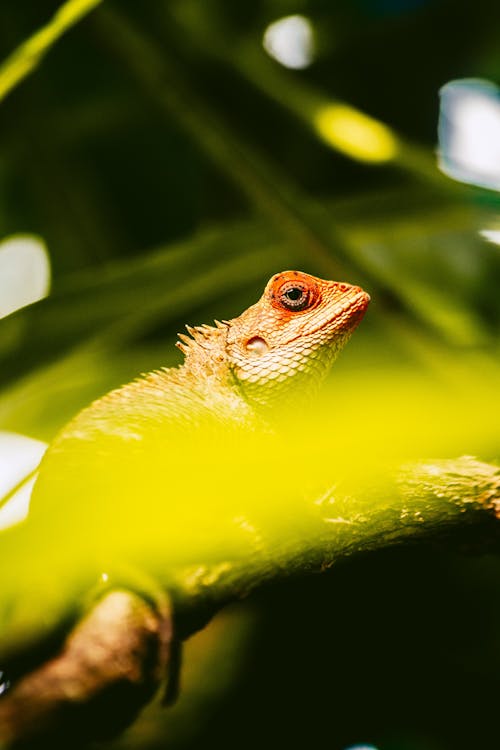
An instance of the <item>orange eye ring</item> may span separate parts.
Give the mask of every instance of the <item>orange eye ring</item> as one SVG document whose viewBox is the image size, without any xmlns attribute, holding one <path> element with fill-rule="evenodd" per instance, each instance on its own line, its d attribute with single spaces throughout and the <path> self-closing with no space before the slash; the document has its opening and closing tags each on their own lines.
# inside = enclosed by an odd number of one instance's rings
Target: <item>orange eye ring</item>
<svg viewBox="0 0 500 750">
<path fill-rule="evenodd" d="M 311 282 L 309 278 L 304 278 L 297 274 L 292 273 L 288 277 L 278 277 L 274 286 L 271 290 L 272 301 L 275 306 L 290 312 L 301 312 L 312 308 L 316 303 L 319 297 L 317 285 Z"/>
</svg>

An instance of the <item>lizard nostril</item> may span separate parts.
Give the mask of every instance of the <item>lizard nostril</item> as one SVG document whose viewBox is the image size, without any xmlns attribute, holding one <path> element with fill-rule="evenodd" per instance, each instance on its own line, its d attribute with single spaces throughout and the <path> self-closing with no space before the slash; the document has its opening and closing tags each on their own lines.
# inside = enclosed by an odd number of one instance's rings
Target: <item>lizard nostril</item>
<svg viewBox="0 0 500 750">
<path fill-rule="evenodd" d="M 254 336 L 247 340 L 245 346 L 248 351 L 257 356 L 261 355 L 268 351 L 269 347 L 266 341 L 262 337 L 258 336 Z"/>
</svg>

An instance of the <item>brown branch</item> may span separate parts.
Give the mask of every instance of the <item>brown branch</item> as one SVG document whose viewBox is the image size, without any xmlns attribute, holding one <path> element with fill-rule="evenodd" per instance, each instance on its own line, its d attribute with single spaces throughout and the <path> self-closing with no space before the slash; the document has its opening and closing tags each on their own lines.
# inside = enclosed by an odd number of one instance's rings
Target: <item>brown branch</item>
<svg viewBox="0 0 500 750">
<path fill-rule="evenodd" d="M 306 572 L 320 572 L 346 557 L 396 545 L 431 544 L 446 548 L 483 552 L 488 547 L 498 547 L 500 536 L 500 467 L 466 456 L 456 459 L 432 460 L 405 465 L 392 477 L 381 478 L 357 497 L 334 489 L 319 500 L 313 498 L 308 502 L 306 532 L 297 534 L 297 518 L 292 519 L 290 528 L 282 528 L 279 543 L 274 540 L 267 544 L 263 539 L 235 564 L 221 566 L 199 566 L 195 569 L 181 570 L 176 576 L 174 589 L 179 627 L 186 633 L 190 632 L 226 603 L 239 599 L 266 583 Z M 316 516 L 316 523 L 311 524 L 311 510 Z"/>
<path fill-rule="evenodd" d="M 164 605 L 161 610 L 154 609 L 137 594 L 115 589 L 100 599 L 72 630 L 56 654 L 15 683 L 0 702 L 0 738 L 7 747 L 32 747 L 34 742 L 67 743 L 70 736 L 72 747 L 97 739 L 107 739 L 123 731 L 136 717 L 141 708 L 151 699 L 166 671 L 172 634 L 171 614 Z"/>
</svg>

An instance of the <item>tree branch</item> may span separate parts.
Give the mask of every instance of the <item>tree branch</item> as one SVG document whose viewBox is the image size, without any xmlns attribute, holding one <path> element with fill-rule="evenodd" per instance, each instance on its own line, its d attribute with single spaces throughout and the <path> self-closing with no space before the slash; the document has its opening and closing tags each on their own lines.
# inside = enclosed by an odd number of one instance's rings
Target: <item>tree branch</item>
<svg viewBox="0 0 500 750">
<path fill-rule="evenodd" d="M 165 674 L 170 652 L 172 621 L 168 607 L 155 609 L 136 594 L 115 589 L 100 598 L 72 630 L 57 653 L 35 667 L 16 683 L 0 703 L 0 740 L 8 747 L 33 747 L 32 743 L 41 740 L 64 744 L 70 736 L 74 747 L 96 739 L 108 739 L 124 730 L 136 717 L 140 709 L 152 698 Z"/>
<path fill-rule="evenodd" d="M 383 486 L 375 485 L 361 497 L 344 496 L 333 489 L 312 503 L 316 511 L 316 523 L 308 526 L 306 533 L 297 533 L 297 525 L 293 525 L 289 534 L 284 531 L 279 543 L 271 549 L 261 543 L 254 546 L 253 552 L 236 563 L 186 569 L 177 573 L 175 585 L 176 610 L 186 633 L 196 628 L 199 617 L 217 610 L 226 603 L 245 596 L 251 591 L 265 584 L 298 574 L 322 572 L 341 560 L 352 555 L 403 544 L 429 544 L 470 551 L 484 552 L 487 547 L 497 545 L 500 538 L 500 467 L 467 456 L 456 459 L 432 460 L 405 465 Z"/>
</svg>

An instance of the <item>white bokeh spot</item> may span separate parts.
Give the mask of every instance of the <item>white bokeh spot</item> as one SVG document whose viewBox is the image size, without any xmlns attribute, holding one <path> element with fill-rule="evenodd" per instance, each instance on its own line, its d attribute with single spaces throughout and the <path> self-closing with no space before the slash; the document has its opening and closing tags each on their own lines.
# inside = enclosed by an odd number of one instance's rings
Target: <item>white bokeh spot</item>
<svg viewBox="0 0 500 750">
<path fill-rule="evenodd" d="M 264 32 L 263 45 L 268 54 L 284 66 L 293 69 L 304 69 L 312 63 L 315 54 L 314 31 L 309 19 L 301 15 L 291 15 L 280 19 L 270 24 Z"/>
<path fill-rule="evenodd" d="M 46 450 L 47 446 L 44 442 L 14 433 L 0 431 L 0 530 L 7 528 L 24 520 L 28 514 L 32 488 L 34 484 L 39 463 Z"/>
<path fill-rule="evenodd" d="M 483 229 L 479 231 L 480 236 L 489 242 L 493 244 L 500 245 L 500 229 Z"/>
<path fill-rule="evenodd" d="M 440 111 L 438 132 L 439 138 L 439 168 L 448 176 L 458 181 L 500 191 L 500 92 L 497 86 L 491 82 L 479 79 L 463 79 L 448 83 L 440 89 Z"/>
<path fill-rule="evenodd" d="M 47 296 L 50 286 L 50 262 L 46 247 L 42 240 L 34 236 L 26 235 L 27 236 L 18 235 L 7 239 L 0 243 L 0 318 L 4 317 L 20 308 L 37 301 Z"/>
</svg>

